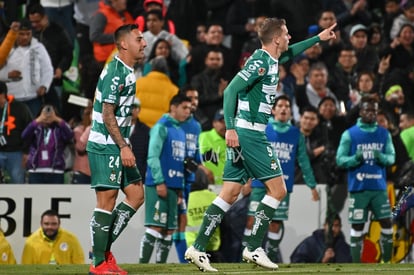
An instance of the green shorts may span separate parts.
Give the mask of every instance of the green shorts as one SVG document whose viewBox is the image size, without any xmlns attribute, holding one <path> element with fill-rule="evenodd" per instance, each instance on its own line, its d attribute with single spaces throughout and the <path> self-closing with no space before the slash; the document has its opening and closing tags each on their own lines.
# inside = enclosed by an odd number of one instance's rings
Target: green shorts
<svg viewBox="0 0 414 275">
<path fill-rule="evenodd" d="M 249 178 L 253 178 L 265 181 L 282 175 L 282 170 L 276 155 L 272 147 L 268 141 L 264 133 L 256 131 L 244 129 L 237 129 L 237 135 L 238 133 L 240 147 L 236 148 L 226 148 L 226 161 L 224 169 L 223 178 L 224 181 L 231 181 L 245 183 Z"/>
<path fill-rule="evenodd" d="M 262 200 L 266 193 L 266 188 L 252 188 L 249 199 L 250 200 L 249 205 L 248 212 L 248 216 L 255 216 L 256 211 L 259 204 Z M 289 207 L 290 199 L 290 193 L 287 193 L 285 197 L 280 203 L 277 209 L 276 209 L 272 218 L 273 221 L 283 221 L 288 220 Z"/>
<path fill-rule="evenodd" d="M 91 174 L 91 188 L 123 189 L 130 184 L 138 182 L 142 180 L 141 176 L 137 167 L 124 167 L 121 162 L 120 155 L 104 154 L 99 154 L 88 152 L 88 157 L 90 166 Z"/>
<path fill-rule="evenodd" d="M 178 206 L 177 208 L 178 197 L 177 190 L 168 188 L 167 193 L 167 198 L 163 198 L 159 197 L 156 190 L 156 186 L 145 186 L 145 220 L 144 225 L 148 227 L 149 226 L 153 226 L 163 228 L 169 230 L 174 230 L 178 228 L 177 223 L 177 214 Z"/>
<path fill-rule="evenodd" d="M 368 218 L 368 211 L 372 211 L 375 216 L 375 220 L 386 219 L 391 218 L 391 208 L 387 192 L 384 190 L 366 190 L 359 192 L 354 192 L 350 193 L 349 200 L 349 217 L 348 219 L 351 224 L 358 224 L 367 222 Z"/>
</svg>

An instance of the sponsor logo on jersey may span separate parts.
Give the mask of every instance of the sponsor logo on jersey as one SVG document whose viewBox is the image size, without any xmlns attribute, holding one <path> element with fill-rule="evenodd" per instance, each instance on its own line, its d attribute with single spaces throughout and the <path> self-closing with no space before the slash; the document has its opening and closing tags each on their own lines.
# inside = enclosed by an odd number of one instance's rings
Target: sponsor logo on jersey
<svg viewBox="0 0 414 275">
<path fill-rule="evenodd" d="M 380 174 L 373 174 L 361 173 L 357 173 L 356 178 L 359 181 L 363 181 L 365 179 L 381 179 L 382 177 L 382 175 Z"/>
<path fill-rule="evenodd" d="M 170 169 L 168 171 L 168 175 L 170 178 L 177 177 L 182 177 L 185 175 L 181 172 L 176 170 Z"/>
</svg>

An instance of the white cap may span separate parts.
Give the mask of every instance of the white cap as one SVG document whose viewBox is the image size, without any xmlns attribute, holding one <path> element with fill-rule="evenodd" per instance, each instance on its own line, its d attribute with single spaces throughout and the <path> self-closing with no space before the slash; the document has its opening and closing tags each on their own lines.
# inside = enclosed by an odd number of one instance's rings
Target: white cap
<svg viewBox="0 0 414 275">
<path fill-rule="evenodd" d="M 363 32 L 368 33 L 368 31 L 367 27 L 362 24 L 357 24 L 353 26 L 350 31 L 350 37 L 354 35 L 356 32 L 361 31 L 365 31 Z"/>
<path fill-rule="evenodd" d="M 141 105 L 141 104 L 140 100 L 136 97 L 134 99 L 133 106 L 137 106 L 140 107 Z"/>
</svg>

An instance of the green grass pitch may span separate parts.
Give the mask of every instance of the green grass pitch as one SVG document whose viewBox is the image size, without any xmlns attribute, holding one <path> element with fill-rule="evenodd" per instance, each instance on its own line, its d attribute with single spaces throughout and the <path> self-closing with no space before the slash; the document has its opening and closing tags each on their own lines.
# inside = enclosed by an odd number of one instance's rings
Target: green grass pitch
<svg viewBox="0 0 414 275">
<path fill-rule="evenodd" d="M 280 264 L 279 269 L 275 271 L 267 270 L 252 264 L 244 263 L 235 264 L 231 263 L 223 263 L 219 264 L 211 264 L 220 271 L 212 274 L 268 274 L 272 273 L 281 274 L 390 274 L 394 275 L 409 274 L 414 274 L 414 264 Z M 67 275 L 84 274 L 88 274 L 89 265 L 2 265 L 0 268 L 0 275 L 19 274 L 28 274 L 33 275 L 42 274 L 63 274 Z M 192 264 L 121 264 L 120 266 L 129 272 L 129 275 L 146 274 L 164 274 L 169 275 L 200 274 L 207 274 L 201 272 Z"/>
</svg>

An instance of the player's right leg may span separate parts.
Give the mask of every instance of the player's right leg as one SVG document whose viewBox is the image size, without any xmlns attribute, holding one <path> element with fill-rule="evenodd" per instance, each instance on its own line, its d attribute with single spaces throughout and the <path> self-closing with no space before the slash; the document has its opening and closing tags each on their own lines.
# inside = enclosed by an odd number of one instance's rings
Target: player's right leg
<svg viewBox="0 0 414 275">
<path fill-rule="evenodd" d="M 265 268 L 272 269 L 277 269 L 279 266 L 271 261 L 262 247 L 263 239 L 268 230 L 270 222 L 280 202 L 286 194 L 286 187 L 282 175 L 281 175 L 265 181 L 267 192 L 259 202 L 254 212 L 254 219 L 252 229 L 246 247 L 243 251 L 243 259 L 248 262 L 252 262 Z M 260 188 L 252 188 L 256 190 Z"/>
<path fill-rule="evenodd" d="M 117 181 L 121 173 L 121 169 L 111 169 L 109 165 L 111 157 L 115 157 L 110 155 L 101 155 L 90 153 L 88 155 L 91 171 L 91 185 L 95 190 L 97 203 L 91 219 L 90 226 L 92 241 L 93 260 L 90 269 L 90 274 L 122 274 L 113 265 L 108 263 L 106 259 L 107 253 L 107 248 L 110 241 L 110 230 L 113 221 L 112 212 L 114 208 L 120 185 Z"/>
<path fill-rule="evenodd" d="M 284 184 L 283 177 L 281 176 L 266 181 L 266 185 L 268 190 L 267 194 L 263 198 L 258 205 L 254 213 L 254 219 L 251 233 L 246 247 L 243 251 L 242 257 L 245 261 L 254 263 L 265 268 L 272 269 L 277 269 L 279 266 L 271 261 L 262 247 L 262 242 L 265 234 L 267 233 L 269 225 L 275 211 L 284 195 L 282 194 L 284 189 L 286 193 L 286 188 Z M 269 187 L 271 184 L 273 188 L 277 186 L 280 190 L 276 193 L 279 200 L 268 194 L 270 193 L 274 195 Z"/>
<path fill-rule="evenodd" d="M 210 265 L 209 257 L 205 251 L 208 243 L 215 230 L 220 224 L 224 215 L 236 200 L 241 191 L 242 185 L 236 182 L 224 181 L 222 190 L 219 195 L 212 203 L 206 211 L 203 220 L 199 233 L 193 245 L 189 247 L 185 253 L 185 259 L 190 262 L 195 264 L 201 271 L 214 272 L 218 271 Z"/>
<path fill-rule="evenodd" d="M 351 225 L 350 238 L 350 242 L 352 261 L 354 263 L 360 263 L 363 245 L 363 231 L 365 223 L 368 221 L 368 214 L 369 204 L 371 200 L 370 193 L 372 192 L 361 191 L 363 192 L 353 192 L 349 193 L 349 199 L 350 203 L 348 209 L 348 220 Z"/>
<path fill-rule="evenodd" d="M 109 273 L 112 272 L 118 272 L 115 268 L 106 261 L 106 253 L 108 244 L 110 240 L 110 233 L 108 229 L 111 225 L 112 221 L 112 210 L 111 210 L 114 206 L 118 190 L 114 189 L 110 189 L 105 191 L 101 190 L 100 191 L 96 190 L 97 205 L 95 209 L 90 223 L 90 227 L 92 239 L 92 244 L 93 258 L 89 274 L 93 275 L 98 274 L 107 274 L 103 272 L 107 272 L 109 274 L 119 274 L 117 273 Z"/>
</svg>

